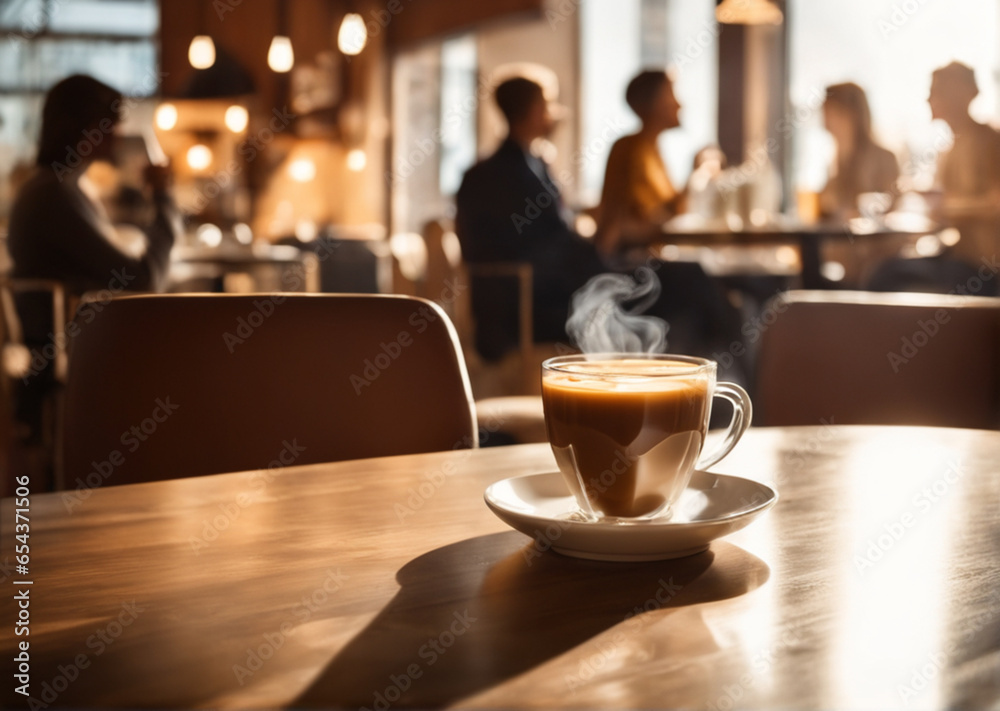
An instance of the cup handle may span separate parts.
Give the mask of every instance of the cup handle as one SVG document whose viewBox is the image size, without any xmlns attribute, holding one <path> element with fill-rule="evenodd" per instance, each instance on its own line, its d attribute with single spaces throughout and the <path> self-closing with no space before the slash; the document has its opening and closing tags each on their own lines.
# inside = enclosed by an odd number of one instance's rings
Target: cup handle
<svg viewBox="0 0 1000 711">
<path fill-rule="evenodd" d="M 722 460 L 734 447 L 751 424 L 752 414 L 752 407 L 750 399 L 745 390 L 737 384 L 729 382 L 718 382 L 715 389 L 714 397 L 721 397 L 730 401 L 734 409 L 734 413 L 724 440 L 721 446 L 714 452 L 706 457 L 696 465 L 696 469 L 705 470 Z"/>
</svg>

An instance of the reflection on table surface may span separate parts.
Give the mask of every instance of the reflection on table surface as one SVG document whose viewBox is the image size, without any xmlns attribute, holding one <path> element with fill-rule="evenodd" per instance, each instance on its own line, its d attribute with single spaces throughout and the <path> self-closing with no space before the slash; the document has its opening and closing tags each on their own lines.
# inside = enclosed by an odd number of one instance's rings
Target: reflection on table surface
<svg viewBox="0 0 1000 711">
<path fill-rule="evenodd" d="M 780 501 L 765 517 L 695 557 L 650 563 L 603 563 L 565 558 L 505 527 L 481 502 L 485 486 L 504 477 L 553 470 L 553 457 L 546 444 L 363 460 L 114 487 L 113 476 L 99 488 L 31 498 L 31 696 L 57 705 L 262 707 L 273 706 L 429 707 L 456 704 L 464 707 L 881 708 L 995 707 L 1000 699 L 1000 480 L 997 461 L 1000 433 L 976 430 L 833 426 L 752 429 L 717 470 L 763 481 L 780 491 Z M 13 500 L 3 500 L 4 555 L 13 555 Z M 14 656 L 15 637 L 6 635 L 0 653 Z M 0 605 L 12 616 L 14 603 L 8 595 Z M 7 686 L 7 702 L 25 701 Z"/>
</svg>

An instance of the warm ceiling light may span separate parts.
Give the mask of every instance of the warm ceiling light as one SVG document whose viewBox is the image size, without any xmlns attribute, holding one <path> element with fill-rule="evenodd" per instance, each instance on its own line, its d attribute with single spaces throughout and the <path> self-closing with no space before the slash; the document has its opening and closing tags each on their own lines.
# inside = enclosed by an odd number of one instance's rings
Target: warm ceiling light
<svg viewBox="0 0 1000 711">
<path fill-rule="evenodd" d="M 214 65 L 216 57 L 216 51 L 214 43 L 211 37 L 207 35 L 198 35 L 193 38 L 189 47 L 188 56 L 189 61 L 192 67 L 196 69 L 207 69 Z"/>
<path fill-rule="evenodd" d="M 368 36 L 366 25 L 361 15 L 354 13 L 348 13 L 344 18 L 338 31 L 338 47 L 343 54 L 352 56 L 357 55 L 365 48 Z"/>
<path fill-rule="evenodd" d="M 201 143 L 193 146 L 186 152 L 186 159 L 189 167 L 196 171 L 202 171 L 208 168 L 211 164 L 213 156 L 211 149 Z"/>
<path fill-rule="evenodd" d="M 238 134 L 245 130 L 248 124 L 249 119 L 247 109 L 239 105 L 231 105 L 226 109 L 224 120 L 226 126 L 232 132 Z"/>
<path fill-rule="evenodd" d="M 367 157 L 365 151 L 361 149 L 353 149 L 348 152 L 346 159 L 348 169 L 354 172 L 358 172 L 363 171 L 367 163 Z"/>
<path fill-rule="evenodd" d="M 316 172 L 316 165 L 311 159 L 305 158 L 301 158 L 295 160 L 290 163 L 288 170 L 290 176 L 295 182 L 304 183 L 310 182 L 315 178 Z"/>
<path fill-rule="evenodd" d="M 170 103 L 164 103 L 157 107 L 155 114 L 155 123 L 158 128 L 165 131 L 169 131 L 176 126 L 178 119 L 178 111 L 175 105 Z"/>
<path fill-rule="evenodd" d="M 722 23 L 752 25 L 762 25 L 766 24 L 777 25 L 783 23 L 783 14 L 779 7 L 768 0 L 724 0 L 716 8 L 716 20 Z"/>
<path fill-rule="evenodd" d="M 280 73 L 285 73 L 291 70 L 294 64 L 294 55 L 292 45 L 289 37 L 280 35 L 273 36 L 268 53 L 267 59 L 269 67 L 274 71 Z"/>
</svg>

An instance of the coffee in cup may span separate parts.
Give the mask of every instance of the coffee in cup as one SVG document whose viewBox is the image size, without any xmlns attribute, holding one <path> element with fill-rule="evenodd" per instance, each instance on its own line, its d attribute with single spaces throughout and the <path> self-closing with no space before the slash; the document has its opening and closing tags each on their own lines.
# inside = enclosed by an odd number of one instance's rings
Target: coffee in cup
<svg viewBox="0 0 1000 711">
<path fill-rule="evenodd" d="M 554 455 L 583 516 L 590 520 L 637 521 L 670 516 L 670 507 L 684 491 L 696 466 L 704 468 L 724 458 L 748 426 L 752 410 L 745 390 L 731 383 L 716 383 L 716 363 L 704 359 L 671 355 L 598 354 L 552 358 L 543 364 L 542 390 L 547 430 Z M 729 399 L 734 404 L 734 417 L 722 450 L 698 464 L 706 437 L 712 398 L 716 395 Z"/>
</svg>

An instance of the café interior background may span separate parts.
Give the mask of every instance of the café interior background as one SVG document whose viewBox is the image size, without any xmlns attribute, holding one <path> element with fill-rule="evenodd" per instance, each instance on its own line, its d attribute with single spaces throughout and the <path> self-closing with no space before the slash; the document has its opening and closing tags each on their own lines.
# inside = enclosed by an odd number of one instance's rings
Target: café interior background
<svg viewBox="0 0 1000 711">
<path fill-rule="evenodd" d="M 596 204 L 610 143 L 637 125 L 619 89 L 643 66 L 670 66 L 682 107 L 681 127 L 661 135 L 661 148 L 675 184 L 685 184 L 696 150 L 718 141 L 732 165 L 766 165 L 780 181 L 782 210 L 795 211 L 797 193 L 823 188 L 834 148 L 822 122 L 823 87 L 841 81 L 855 81 L 867 89 L 877 138 L 899 156 L 905 181 L 916 191 L 931 187 L 936 154 L 949 144 L 948 126 L 932 121 L 926 99 L 932 70 L 958 59 L 975 69 L 980 91 L 972 106 L 973 117 L 990 123 L 998 114 L 1000 12 L 996 0 L 783 2 L 784 21 L 778 26 L 717 25 L 712 0 L 542 0 L 343 2 L 332 0 L 3 0 L 0 9 L 0 230 L 8 217 L 16 187 L 33 160 L 44 92 L 58 79 L 76 71 L 94 75 L 127 95 L 124 134 L 142 135 L 150 123 L 175 170 L 177 201 L 187 215 L 191 241 L 217 242 L 220 231 L 247 240 L 275 241 L 292 236 L 305 243 L 329 228 L 394 233 L 419 231 L 426 221 L 450 215 L 462 173 L 501 140 L 504 122 L 488 97 L 488 80 L 518 63 L 540 64 L 553 72 L 567 116 L 553 136 L 552 164 L 568 204 L 583 208 Z M 96 163 L 90 176 L 107 191 L 141 178 L 142 151 L 125 151 L 117 174 Z M 195 36 L 210 37 L 218 57 L 210 77 L 197 77 L 189 56 Z M 347 13 L 357 13 L 367 28 L 363 47 L 344 32 Z M 276 35 L 289 38 L 291 56 L 272 49 Z"/>
</svg>

